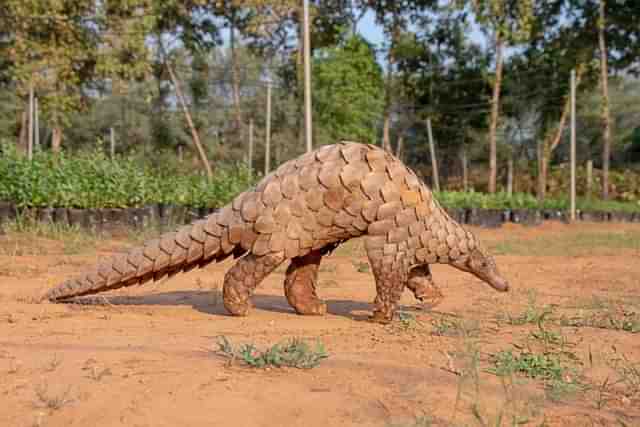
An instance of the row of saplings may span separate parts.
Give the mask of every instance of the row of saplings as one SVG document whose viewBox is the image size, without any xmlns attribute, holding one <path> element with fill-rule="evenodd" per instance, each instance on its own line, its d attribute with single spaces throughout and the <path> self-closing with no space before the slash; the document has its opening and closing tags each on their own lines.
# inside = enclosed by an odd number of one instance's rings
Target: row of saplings
<svg viewBox="0 0 640 427">
<path fill-rule="evenodd" d="M 201 207 L 190 207 L 179 205 L 155 204 L 142 207 L 116 209 L 112 208 L 92 209 L 57 208 L 22 208 L 6 202 L 0 202 L 0 224 L 17 220 L 34 220 L 91 229 L 102 229 L 126 226 L 141 228 L 154 224 L 167 225 L 176 225 L 185 224 L 214 212 L 217 208 Z M 569 222 L 569 215 L 567 211 L 547 209 L 543 210 L 521 209 L 504 210 L 500 209 L 465 208 L 445 208 L 450 216 L 459 223 L 490 228 L 500 227 L 504 223 L 509 222 L 532 226 L 538 225 L 546 220 Z M 576 220 L 594 222 L 640 222 L 640 212 L 577 211 Z"/>
</svg>

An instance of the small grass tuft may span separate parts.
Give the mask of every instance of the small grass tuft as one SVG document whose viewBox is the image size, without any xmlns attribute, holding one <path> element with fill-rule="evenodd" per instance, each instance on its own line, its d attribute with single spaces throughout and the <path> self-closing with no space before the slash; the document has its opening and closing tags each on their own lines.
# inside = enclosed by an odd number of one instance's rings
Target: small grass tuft
<svg viewBox="0 0 640 427">
<path fill-rule="evenodd" d="M 420 331 L 424 329 L 424 325 L 413 313 L 402 311 L 398 311 L 396 315 L 391 323 L 385 326 L 386 330 L 392 333 L 398 333 L 415 332 Z"/>
<path fill-rule="evenodd" d="M 48 384 L 45 382 L 35 387 L 35 392 L 37 399 L 36 406 L 45 408 L 51 410 L 58 410 L 68 405 L 74 401 L 69 397 L 71 388 L 69 387 L 64 393 L 58 394 L 53 394 L 49 392 Z"/>
<path fill-rule="evenodd" d="M 454 337 L 474 337 L 479 335 L 480 331 L 480 326 L 478 320 L 466 320 L 447 316 L 448 317 L 440 317 L 432 321 L 432 335 Z"/>
<path fill-rule="evenodd" d="M 60 365 L 62 361 L 58 356 L 57 354 L 54 354 L 52 358 L 48 361 L 44 368 L 46 372 L 52 372 L 56 370 Z"/>
<path fill-rule="evenodd" d="M 63 254 L 68 255 L 78 254 L 96 246 L 100 236 L 95 231 L 82 229 L 78 226 L 59 223 L 43 222 L 27 216 L 21 216 L 13 220 L 5 223 L 4 222 L 3 227 L 9 241 L 16 241 L 16 249 L 11 253 L 6 249 L 2 250 L 7 255 L 21 256 L 26 255 L 41 255 L 45 253 L 36 245 L 29 251 L 22 249 L 17 249 L 22 241 L 27 242 L 37 238 L 40 238 L 64 242 Z"/>
<path fill-rule="evenodd" d="M 618 378 L 615 383 L 624 385 L 624 393 L 627 398 L 635 398 L 640 396 L 640 362 L 636 362 L 630 361 L 626 355 L 623 354 L 618 357 L 613 358 L 609 362 L 610 367 L 616 372 Z"/>
<path fill-rule="evenodd" d="M 628 332 L 633 334 L 640 333 L 640 313 L 622 308 L 618 309 L 606 309 L 603 311 L 583 316 L 563 316 L 560 320 L 562 326 L 583 327 L 588 327 L 611 330 L 618 331 Z"/>
<path fill-rule="evenodd" d="M 550 305 L 547 305 L 540 307 L 537 302 L 537 297 L 535 292 L 529 292 L 527 308 L 521 313 L 517 315 L 514 315 L 510 313 L 506 313 L 500 320 L 505 321 L 508 325 L 519 326 L 529 324 L 540 324 L 544 321 L 546 317 L 553 313 L 554 307 Z"/>
<path fill-rule="evenodd" d="M 354 261 L 353 264 L 356 269 L 357 272 L 362 273 L 369 273 L 370 271 L 370 266 L 368 262 L 358 261 Z"/>
<path fill-rule="evenodd" d="M 549 353 L 541 353 L 523 352 L 516 354 L 512 350 L 507 351 L 500 351 L 492 357 L 493 366 L 489 368 L 485 371 L 501 377 L 507 377 L 515 374 L 519 374 L 532 379 L 538 379 L 543 381 L 547 395 L 550 399 L 555 401 L 572 394 L 582 389 L 582 385 L 577 380 L 577 375 L 573 369 L 565 365 L 557 354 Z"/>
<path fill-rule="evenodd" d="M 231 343 L 224 335 L 218 338 L 218 353 L 229 359 L 230 363 L 236 360 L 240 360 L 250 367 L 258 368 L 273 367 L 291 367 L 301 369 L 310 369 L 319 365 L 322 360 L 329 357 L 322 343 L 318 341 L 314 349 L 303 340 L 299 338 L 294 338 L 282 343 L 278 343 L 263 351 L 257 349 L 253 343 L 240 345 L 237 349 Z"/>
</svg>

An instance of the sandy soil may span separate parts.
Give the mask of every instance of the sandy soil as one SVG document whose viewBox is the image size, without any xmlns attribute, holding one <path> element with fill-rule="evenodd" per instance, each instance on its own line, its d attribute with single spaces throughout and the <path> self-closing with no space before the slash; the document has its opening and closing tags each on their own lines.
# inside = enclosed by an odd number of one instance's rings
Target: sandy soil
<svg viewBox="0 0 640 427">
<path fill-rule="evenodd" d="M 490 247 L 507 242 L 496 261 L 512 283 L 513 292 L 501 295 L 471 276 L 447 266 L 434 266 L 434 275 L 446 298 L 432 310 L 418 310 L 410 292 L 404 293 L 402 319 L 386 326 L 366 322 L 375 292 L 372 274 L 358 271 L 365 259 L 360 242 L 351 242 L 322 263 L 319 293 L 328 302 L 329 314 L 324 317 L 296 316 L 282 295 L 283 266 L 264 282 L 254 299 L 257 309 L 247 318 L 233 318 L 224 312 L 218 292 L 230 261 L 176 276 L 168 281 L 106 293 L 102 305 L 63 305 L 34 303 L 41 292 L 107 255 L 132 245 L 127 239 L 107 239 L 76 251 L 55 240 L 0 236 L 0 308 L 0 426 L 338 426 L 515 425 L 640 425 L 640 334 L 632 334 L 633 320 L 640 318 L 640 252 L 635 245 L 573 252 L 576 247 L 561 246 L 583 233 L 624 236 L 640 236 L 640 225 L 547 224 L 536 229 L 510 225 L 497 230 L 475 230 Z M 293 336 L 323 342 L 330 357 L 309 371 L 291 368 L 254 369 L 216 354 L 216 336 L 226 336 L 233 344 L 252 343 L 262 349 Z M 499 377 L 490 372 L 496 353 L 505 350 L 549 356 L 566 367 L 559 383 L 518 374 Z M 562 255 L 527 254 L 527 244 L 558 244 Z M 547 307 L 550 313 L 539 322 L 535 318 Z M 507 254 L 512 245 L 521 245 L 516 255 Z"/>
</svg>

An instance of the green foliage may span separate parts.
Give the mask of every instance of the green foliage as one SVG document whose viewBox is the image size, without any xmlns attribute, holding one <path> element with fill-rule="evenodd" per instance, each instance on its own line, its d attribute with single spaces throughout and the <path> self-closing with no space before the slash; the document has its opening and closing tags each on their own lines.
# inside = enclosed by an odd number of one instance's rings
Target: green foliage
<svg viewBox="0 0 640 427">
<path fill-rule="evenodd" d="M 534 195 L 523 193 L 517 193 L 510 197 L 505 193 L 488 194 L 471 191 L 467 192 L 446 192 L 434 193 L 436 198 L 444 207 L 453 208 L 471 208 L 496 209 L 539 209 L 568 210 L 570 206 L 569 200 L 565 199 L 546 199 L 541 203 Z M 577 199 L 577 209 L 584 211 L 605 211 L 628 212 L 640 212 L 640 203 L 633 203 L 613 201 L 603 201 L 595 199 Z"/>
<path fill-rule="evenodd" d="M 118 156 L 112 161 L 105 154 L 101 147 L 71 155 L 64 153 L 56 156 L 43 152 L 36 152 L 32 163 L 17 153 L 13 144 L 3 144 L 4 154 L 0 156 L 0 200 L 10 201 L 22 207 L 116 208 L 145 206 L 154 203 L 174 204 L 197 207 L 217 207 L 225 204 L 255 182 L 243 164 L 218 165 L 212 182 L 208 183 L 204 176 L 195 172 L 183 173 L 185 166 L 163 158 L 154 165 L 152 161 L 134 156 Z M 451 208 L 531 209 L 568 209 L 569 201 L 548 199 L 541 204 L 533 196 L 526 194 L 515 194 L 510 198 L 505 192 L 492 195 L 474 192 L 442 192 L 434 195 L 444 207 Z M 578 209 L 585 210 L 640 212 L 640 204 L 617 202 L 606 202 L 585 199 L 578 202 Z"/>
<path fill-rule="evenodd" d="M 575 369 L 566 365 L 557 353 L 541 353 L 527 352 L 515 353 L 511 350 L 507 351 L 501 351 L 493 355 L 492 362 L 493 366 L 487 369 L 488 372 L 501 377 L 509 377 L 515 374 L 523 375 L 528 378 L 543 380 L 546 391 L 549 398 L 553 400 L 558 400 L 564 396 L 577 392 L 584 387 L 575 378 L 576 376 Z"/>
<path fill-rule="evenodd" d="M 232 361 L 237 359 L 241 360 L 248 365 L 255 368 L 274 367 L 292 367 L 302 369 L 310 369 L 318 366 L 320 362 L 328 357 L 322 342 L 317 342 L 316 347 L 313 348 L 303 340 L 298 338 L 294 338 L 285 342 L 276 344 L 269 348 L 263 351 L 258 350 L 253 344 L 245 344 L 235 349 L 225 336 L 221 336 L 218 340 L 218 352 Z"/>
<path fill-rule="evenodd" d="M 616 310 L 612 309 L 607 309 L 585 316 L 565 316 L 559 320 L 563 326 L 582 327 L 589 327 L 634 333 L 640 333 L 640 313 L 627 309 L 621 308 Z"/>
<path fill-rule="evenodd" d="M 205 176 L 194 174 L 180 174 L 166 169 L 154 169 L 130 157 L 118 157 L 111 162 L 100 149 L 71 156 L 62 153 L 58 156 L 40 152 L 36 153 L 32 162 L 14 152 L 7 153 L 0 158 L 0 181 L 4 184 L 0 188 L 0 200 L 9 200 L 20 206 L 40 207 L 113 208 L 135 207 L 153 203 L 163 203 L 202 207 L 216 207 L 226 204 L 237 194 L 251 185 L 252 179 L 243 165 L 218 167 L 212 182 L 208 183 Z"/>
<path fill-rule="evenodd" d="M 494 356 L 493 361 L 494 366 L 488 369 L 488 371 L 500 376 L 507 375 L 514 373 L 520 373 L 530 378 L 539 378 L 547 380 L 561 380 L 566 369 L 558 359 L 550 355 L 530 353 L 524 352 L 520 354 L 515 354 L 511 351 L 501 351 Z"/>
<path fill-rule="evenodd" d="M 530 292 L 528 296 L 528 302 L 526 310 L 518 315 L 506 314 L 506 322 L 511 325 L 515 325 L 536 324 L 541 325 L 545 318 L 549 315 L 553 313 L 553 307 L 548 305 L 541 307 L 537 304 L 537 298 L 535 293 Z"/>
<path fill-rule="evenodd" d="M 322 143 L 334 142 L 340 139 L 347 139 L 374 144 L 376 137 L 376 124 L 380 117 L 383 107 L 383 83 L 381 67 L 376 63 L 374 51 L 362 37 L 354 36 L 345 41 L 343 45 L 322 51 L 315 60 L 313 77 L 314 91 L 314 108 L 323 133 L 319 137 Z"/>
</svg>

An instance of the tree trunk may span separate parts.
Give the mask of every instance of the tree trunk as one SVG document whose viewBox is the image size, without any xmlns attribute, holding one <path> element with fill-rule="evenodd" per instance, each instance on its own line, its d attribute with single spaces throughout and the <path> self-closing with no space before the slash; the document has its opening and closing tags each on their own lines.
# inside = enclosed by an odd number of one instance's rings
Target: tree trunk
<svg viewBox="0 0 640 427">
<path fill-rule="evenodd" d="M 546 195 L 547 178 L 550 159 L 553 152 L 557 147 L 561 141 L 562 135 L 565 128 L 567 119 L 571 111 L 571 97 L 567 96 L 560 119 L 557 127 L 555 133 L 548 135 L 542 142 L 538 144 L 538 199 L 541 201 L 545 199 Z M 580 82 L 584 67 L 581 65 L 577 67 L 576 76 L 576 89 Z"/>
<path fill-rule="evenodd" d="M 397 18 L 394 12 L 394 25 L 391 36 L 391 43 L 389 50 L 387 65 L 387 72 L 385 86 L 385 96 L 383 133 L 382 149 L 392 153 L 390 132 L 391 122 L 391 112 L 393 100 L 392 94 L 393 74 L 393 67 L 395 60 L 394 50 L 397 42 L 398 34 L 398 27 Z"/>
<path fill-rule="evenodd" d="M 19 152 L 25 153 L 27 152 L 28 138 L 28 114 L 26 109 L 21 113 L 21 117 L 20 119 L 21 123 L 20 128 L 20 132 L 17 146 Z"/>
<path fill-rule="evenodd" d="M 304 63 L 303 59 L 304 49 L 304 32 L 303 28 L 304 22 L 304 9 L 303 4 L 300 0 L 297 12 L 298 19 L 297 34 L 297 38 L 298 42 L 295 54 L 296 74 L 296 79 L 297 101 L 301 101 L 296 103 L 297 109 L 297 126 L 299 147 L 305 147 L 306 142 L 305 139 L 304 103 Z"/>
<path fill-rule="evenodd" d="M 393 54 L 390 52 L 388 60 L 388 65 L 385 88 L 385 97 L 383 130 L 383 135 L 382 148 L 387 151 L 391 152 L 390 133 L 390 121 L 392 97 L 391 98 L 392 74 Z"/>
<path fill-rule="evenodd" d="M 610 157 L 611 134 L 610 111 L 608 85 L 608 75 L 607 52 L 605 36 L 605 0 L 600 0 L 599 11 L 600 18 L 599 27 L 600 68 L 601 74 L 600 78 L 602 91 L 602 110 L 601 114 L 602 124 L 603 151 L 602 174 L 602 198 L 606 201 L 609 197 L 609 179 Z"/>
<path fill-rule="evenodd" d="M 211 181 L 213 177 L 213 172 L 210 164 L 200 140 L 199 135 L 193 121 L 178 81 L 171 65 L 166 61 L 165 63 L 172 82 L 176 91 L 176 95 L 181 106 L 191 132 L 193 141 L 199 155 L 202 164 L 206 171 L 208 180 Z"/>
<path fill-rule="evenodd" d="M 232 88 L 235 111 L 236 128 L 238 133 L 239 141 L 242 141 L 242 114 L 240 100 L 240 84 L 239 67 L 236 49 L 235 46 L 235 15 L 234 13 L 230 27 L 230 44 L 232 68 Z"/>
<path fill-rule="evenodd" d="M 538 177 L 538 185 L 537 196 L 539 201 L 543 201 L 546 196 L 546 182 L 547 180 L 546 161 L 544 153 L 544 148 L 545 144 L 542 140 L 537 143 L 537 155 Z"/>
<path fill-rule="evenodd" d="M 427 128 L 428 138 L 432 168 L 432 176 L 433 188 L 436 192 L 440 192 L 439 177 L 438 165 L 435 150 L 435 143 L 433 139 L 432 127 L 430 117 L 427 120 Z"/>
<path fill-rule="evenodd" d="M 508 160 L 507 181 L 507 193 L 509 197 L 512 197 L 513 193 L 514 171 L 514 162 L 513 153 L 512 154 L 511 152 Z"/>
<path fill-rule="evenodd" d="M 402 132 L 398 137 L 395 156 L 399 159 L 402 159 L 404 147 L 404 136 Z"/>
<path fill-rule="evenodd" d="M 60 152 L 61 148 L 62 139 L 63 131 L 61 126 L 59 125 L 55 125 L 52 130 L 52 138 L 51 149 L 54 154 L 58 154 Z"/>
<path fill-rule="evenodd" d="M 491 113 L 491 118 L 489 134 L 490 156 L 490 160 L 489 193 L 496 193 L 497 169 L 497 145 L 496 136 L 499 114 L 499 108 L 502 79 L 503 61 L 503 52 L 504 42 L 501 37 L 499 32 L 496 32 L 495 49 L 496 47 L 496 72 L 493 93 Z"/>
<path fill-rule="evenodd" d="M 591 199 L 592 195 L 593 183 L 593 164 L 592 160 L 588 160 L 587 163 L 586 177 L 587 181 L 586 186 L 586 195 L 588 199 Z"/>
<path fill-rule="evenodd" d="M 463 145 L 461 149 L 461 155 L 462 171 L 463 189 L 466 193 L 468 190 L 468 161 L 466 147 Z"/>
</svg>

